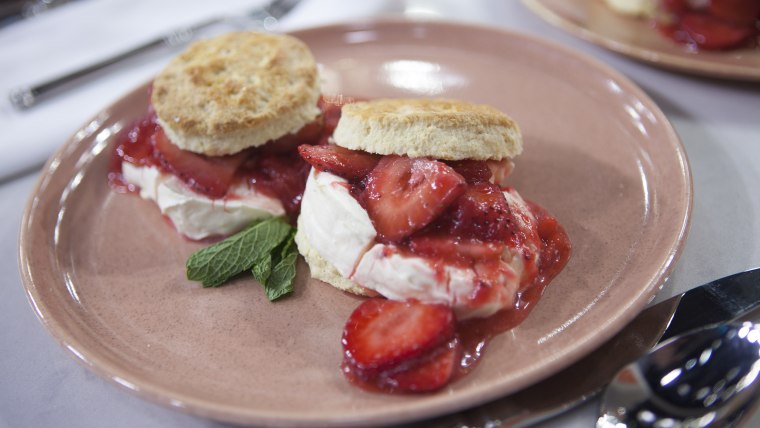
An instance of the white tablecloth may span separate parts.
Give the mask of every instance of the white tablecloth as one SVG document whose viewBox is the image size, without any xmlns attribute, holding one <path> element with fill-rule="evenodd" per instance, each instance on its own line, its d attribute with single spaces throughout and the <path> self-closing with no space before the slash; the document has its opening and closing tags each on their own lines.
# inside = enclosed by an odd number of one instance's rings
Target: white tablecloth
<svg viewBox="0 0 760 428">
<path fill-rule="evenodd" d="M 615 67 L 638 83 L 658 103 L 679 132 L 690 159 L 694 182 L 694 207 L 691 232 L 676 268 L 657 301 L 713 279 L 760 265 L 760 85 L 698 78 L 656 69 L 583 42 L 548 25 L 515 0 L 456 1 L 452 0 L 371 1 L 306 0 L 280 23 L 285 30 L 361 17 L 397 14 L 473 22 L 502 27 L 537 35 L 585 52 Z M 0 258 L 4 283 L 0 290 L 0 413 L 0 427 L 211 427 L 219 424 L 149 403 L 109 384 L 75 362 L 44 330 L 26 301 L 17 268 L 17 239 L 22 211 L 43 161 L 76 129 L 90 117 L 131 88 L 153 76 L 175 52 L 163 51 L 127 63 L 27 112 L 16 112 L 4 98 L 0 99 Z M 194 22 L 211 14 L 237 12 L 263 2 L 259 0 L 193 1 L 81 0 L 60 7 L 35 18 L 0 29 L 0 94 L 20 84 L 29 84 L 96 59 L 174 27 Z M 596 403 L 591 403 L 542 425 L 549 427 L 587 427 L 593 424 Z M 760 418 L 755 416 L 755 426 L 760 426 Z"/>
</svg>

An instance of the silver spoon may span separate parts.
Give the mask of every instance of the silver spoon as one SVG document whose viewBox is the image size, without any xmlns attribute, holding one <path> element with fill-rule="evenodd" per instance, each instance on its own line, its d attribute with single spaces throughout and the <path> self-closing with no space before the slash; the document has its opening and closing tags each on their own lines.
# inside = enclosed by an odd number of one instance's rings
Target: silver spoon
<svg viewBox="0 0 760 428">
<path fill-rule="evenodd" d="M 619 427 L 718 427 L 735 426 L 750 416 L 760 389 L 760 324 L 745 323 L 727 323 L 709 326 L 667 341 L 617 373 L 603 395 L 600 416 L 597 422 L 597 428 Z"/>
</svg>

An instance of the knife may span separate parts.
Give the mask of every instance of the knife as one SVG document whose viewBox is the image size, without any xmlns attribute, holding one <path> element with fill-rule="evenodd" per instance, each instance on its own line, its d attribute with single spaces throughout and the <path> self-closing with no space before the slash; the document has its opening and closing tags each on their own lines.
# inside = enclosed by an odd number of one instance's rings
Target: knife
<svg viewBox="0 0 760 428">
<path fill-rule="evenodd" d="M 525 427 L 565 412 L 597 395 L 620 368 L 633 361 L 660 342 L 693 329 L 715 323 L 733 320 L 760 318 L 760 267 L 718 279 L 663 301 L 644 310 L 619 333 L 596 350 L 571 366 L 543 381 L 514 394 L 460 413 L 429 420 L 413 426 L 437 427 Z"/>
<path fill-rule="evenodd" d="M 67 3 L 73 0 L 3 0 L 0 4 L 0 28 L 11 24 L 17 21 L 33 17 L 39 15 L 44 12 Z"/>
<path fill-rule="evenodd" d="M 110 66 L 162 46 L 169 47 L 185 44 L 194 39 L 200 31 L 223 22 L 232 21 L 235 17 L 220 16 L 211 18 L 188 27 L 180 28 L 155 38 L 128 50 L 53 79 L 30 86 L 19 87 L 10 91 L 9 96 L 11 103 L 16 109 L 25 110 L 52 96 L 61 92 L 83 78 Z M 275 0 L 265 6 L 251 10 L 242 15 L 250 25 L 257 25 L 265 29 L 269 29 L 280 19 L 295 7 L 299 0 Z"/>
</svg>

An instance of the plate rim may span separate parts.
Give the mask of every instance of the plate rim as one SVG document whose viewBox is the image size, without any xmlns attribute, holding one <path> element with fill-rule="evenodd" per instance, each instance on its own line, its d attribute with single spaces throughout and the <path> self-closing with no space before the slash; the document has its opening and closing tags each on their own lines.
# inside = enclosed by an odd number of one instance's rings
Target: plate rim
<svg viewBox="0 0 760 428">
<path fill-rule="evenodd" d="M 45 164 L 31 193 L 23 214 L 19 237 L 18 263 L 26 296 L 36 315 L 50 335 L 77 361 L 109 382 L 150 401 L 199 416 L 225 422 L 240 423 L 258 423 L 277 426 L 286 425 L 309 426 L 316 424 L 324 425 L 327 421 L 309 415 L 288 414 L 288 419 L 282 419 L 282 413 L 248 409 L 233 405 L 223 405 L 149 383 L 133 384 L 116 374 L 122 371 L 88 351 L 82 352 L 82 346 L 60 322 L 48 316 L 32 278 L 31 268 L 25 255 L 29 250 L 30 227 L 35 201 L 47 180 L 56 170 L 58 162 L 66 157 L 68 151 L 78 146 L 88 135 L 82 133 L 93 120 L 141 90 L 150 82 L 146 82 L 130 90 L 111 103 L 76 130 Z M 670 245 L 668 256 L 649 276 L 650 282 L 618 317 L 620 328 L 607 328 L 599 335 L 574 349 L 567 360 L 552 362 L 547 377 L 570 365 L 613 336 L 637 315 L 661 288 L 674 268 L 685 244 L 691 221 L 693 206 L 693 180 L 686 151 L 671 123 L 656 103 L 633 81 L 611 67 L 584 53 L 534 35 L 484 25 L 442 21 L 378 18 L 304 28 L 287 33 L 296 37 L 313 32 L 333 31 L 342 33 L 364 29 L 393 26 L 417 26 L 448 27 L 489 32 L 499 36 L 521 38 L 563 52 L 625 83 L 634 91 L 633 95 L 649 102 L 674 148 L 680 163 L 686 203 L 675 242 Z M 396 423 L 455 412 L 484 403 L 504 395 L 503 389 L 492 389 L 489 394 L 478 390 L 468 393 L 455 404 L 442 398 L 430 402 L 422 412 L 403 409 L 390 415 L 385 411 L 369 412 L 360 417 L 345 415 L 328 420 L 331 426 L 349 426 Z M 520 385 L 514 392 L 531 384 Z"/>
<path fill-rule="evenodd" d="M 658 51 L 657 52 L 628 43 L 607 38 L 599 34 L 562 17 L 540 0 L 522 0 L 523 4 L 543 20 L 571 35 L 611 51 L 659 68 L 672 70 L 691 75 L 720 79 L 750 82 L 760 81 L 760 68 L 745 67 L 732 64 L 721 64 L 710 61 L 702 61 L 696 53 L 688 56 Z"/>
</svg>

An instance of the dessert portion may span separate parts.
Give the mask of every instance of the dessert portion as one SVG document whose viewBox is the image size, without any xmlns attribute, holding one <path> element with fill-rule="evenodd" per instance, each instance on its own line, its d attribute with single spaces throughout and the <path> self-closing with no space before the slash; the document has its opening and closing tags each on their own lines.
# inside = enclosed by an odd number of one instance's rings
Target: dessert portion
<svg viewBox="0 0 760 428">
<path fill-rule="evenodd" d="M 344 332 L 344 371 L 351 380 L 366 387 L 392 391 L 430 391 L 441 387 L 473 365 L 489 336 L 517 325 L 540 295 L 544 286 L 561 270 L 569 257 L 570 243 L 563 229 L 545 210 L 525 200 L 505 182 L 513 166 L 511 159 L 522 152 L 523 141 L 516 122 L 492 107 L 453 100 L 403 99 L 362 102 L 345 105 L 330 145 L 300 145 L 299 152 L 312 167 L 307 180 L 295 240 L 314 277 L 348 292 L 376 297 L 366 301 L 351 315 Z"/>
<path fill-rule="evenodd" d="M 606 4 L 618 13 L 650 19 L 663 35 L 686 46 L 689 50 L 722 50 L 757 47 L 760 30 L 760 1 L 754 0 L 605 0 Z"/>
<path fill-rule="evenodd" d="M 212 288 L 248 271 L 264 288 L 268 299 L 276 300 L 292 292 L 298 252 L 304 255 L 314 277 L 349 292 L 369 297 L 349 318 L 343 333 L 344 375 L 362 387 L 386 391 L 423 392 L 439 389 L 477 363 L 489 338 L 520 323 L 569 257 L 570 243 L 560 224 L 542 208 L 522 198 L 506 181 L 523 146 L 519 128 L 512 119 L 492 107 L 451 100 L 407 99 L 348 103 L 352 99 L 320 97 L 315 60 L 303 43 L 289 36 L 241 32 L 199 42 L 173 60 L 155 79 L 151 88 L 151 102 L 143 118 L 126 130 L 114 148 L 108 182 L 117 191 L 132 192 L 154 202 L 179 232 L 191 240 L 229 236 L 192 254 L 186 264 L 187 278 Z M 297 223 L 297 232 L 278 216 Z"/>
<path fill-rule="evenodd" d="M 291 36 L 244 32 L 237 32 L 197 42 L 170 62 L 155 79 L 152 86 L 151 103 L 146 115 L 126 132 L 115 148 L 113 164 L 109 175 L 112 186 L 117 190 L 139 193 L 142 198 L 155 201 L 161 211 L 180 233 L 190 239 L 196 240 L 233 234 L 258 219 L 286 215 L 295 220 L 309 167 L 298 155 L 296 149 L 299 144 L 316 144 L 332 132 L 325 120 L 325 115 L 334 116 L 340 108 L 321 99 L 316 63 L 307 46 Z"/>
</svg>

